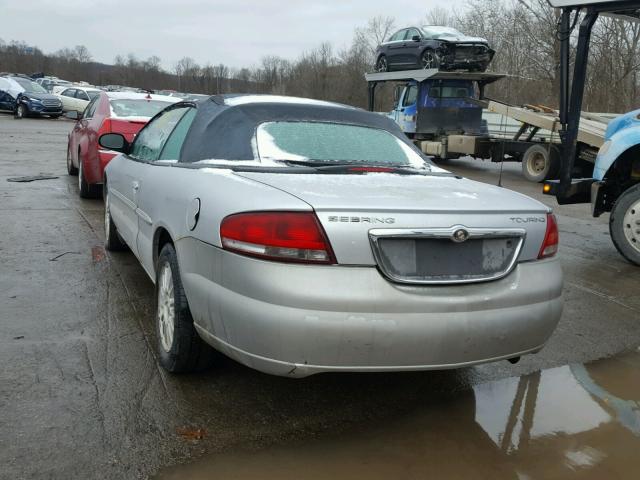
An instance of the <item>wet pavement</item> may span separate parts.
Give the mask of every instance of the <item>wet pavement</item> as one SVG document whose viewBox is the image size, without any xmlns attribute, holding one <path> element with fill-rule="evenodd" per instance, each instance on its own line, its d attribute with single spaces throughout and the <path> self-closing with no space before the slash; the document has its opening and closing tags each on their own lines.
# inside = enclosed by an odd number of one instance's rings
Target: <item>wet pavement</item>
<svg viewBox="0 0 640 480">
<path fill-rule="evenodd" d="M 212 456 L 188 466 L 173 467 L 154 477 L 158 480 L 198 480 L 211 479 L 266 480 L 346 478 L 387 479 L 391 478 L 414 479 L 436 478 L 449 479 L 580 479 L 609 480 L 638 478 L 640 442 L 640 354 L 634 353 L 585 365 L 577 364 L 544 370 L 526 376 L 509 378 L 481 384 L 455 395 L 436 395 L 414 410 L 385 422 L 302 444 L 294 444 L 256 452 L 246 451 Z"/>
<path fill-rule="evenodd" d="M 504 165 L 503 185 L 541 199 L 555 208 L 560 222 L 562 262 L 566 278 L 565 309 L 560 325 L 545 350 L 514 365 L 504 362 L 455 371 L 394 374 L 326 374 L 298 380 L 267 376 L 221 358 L 213 370 L 194 375 L 170 375 L 158 368 L 153 350 L 153 285 L 130 252 L 111 254 L 102 249 L 102 201 L 78 199 L 76 178 L 65 175 L 66 135 L 73 123 L 62 120 L 19 120 L 0 114 L 0 414 L 0 478 L 144 478 L 170 466 L 212 456 L 221 465 L 246 464 L 246 476 L 272 455 L 285 463 L 312 470 L 323 454 L 336 455 L 336 465 L 357 469 L 362 463 L 333 450 L 333 445 L 347 445 L 366 463 L 397 472 L 403 458 L 411 475 L 448 468 L 452 479 L 478 472 L 498 478 L 561 478 L 563 470 L 544 470 L 539 458 L 564 456 L 579 464 L 592 462 L 616 474 L 623 466 L 613 461 L 634 445 L 635 434 L 623 427 L 605 400 L 598 401 L 590 391 L 581 396 L 599 407 L 565 406 L 566 412 L 581 411 L 611 431 L 598 442 L 586 442 L 598 455 L 573 440 L 575 434 L 601 431 L 596 427 L 549 430 L 561 415 L 543 413 L 553 396 L 541 396 L 544 385 L 569 384 L 575 376 L 573 365 L 613 355 L 640 346 L 640 271 L 619 257 L 608 236 L 607 217 L 592 219 L 586 205 L 557 207 L 554 200 L 539 193 L 540 186 L 525 182 L 516 165 Z M 457 160 L 442 165 L 466 176 L 495 184 L 498 180 L 499 166 L 484 162 Z M 625 385 L 628 379 L 612 367 L 598 385 L 611 392 L 608 382 Z M 58 176 L 26 183 L 7 182 L 10 178 L 37 175 Z M 497 425 L 517 409 L 513 427 Z M 526 402 L 534 406 L 533 420 L 526 420 Z M 384 448 L 379 440 L 388 435 L 396 439 Z M 487 460 L 474 465 L 474 455 L 487 455 Z M 575 467 L 587 477 L 597 470 Z M 409 439 L 402 440 L 413 424 L 417 427 Z M 616 398 L 639 400 L 637 393 Z M 565 450 L 550 447 L 554 438 Z M 512 409 L 518 391 L 523 400 Z M 387 450 L 394 461 L 383 462 Z M 505 436 L 513 447 L 503 447 Z M 421 452 L 434 462 L 418 458 Z"/>
</svg>

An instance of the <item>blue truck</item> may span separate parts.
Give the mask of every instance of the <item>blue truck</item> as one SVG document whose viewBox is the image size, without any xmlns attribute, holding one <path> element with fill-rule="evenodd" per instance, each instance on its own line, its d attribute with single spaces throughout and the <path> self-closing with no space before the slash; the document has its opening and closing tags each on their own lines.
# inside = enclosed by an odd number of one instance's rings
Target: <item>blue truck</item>
<svg viewBox="0 0 640 480">
<path fill-rule="evenodd" d="M 619 253 L 630 262 L 640 267 L 640 110 L 630 112 L 611 121 L 604 134 L 604 142 L 598 150 L 594 168 L 586 169 L 579 162 L 580 149 L 579 142 L 582 103 L 584 92 L 592 29 L 599 16 L 604 15 L 635 22 L 640 21 L 640 0 L 584 0 L 576 2 L 569 0 L 550 0 L 550 4 L 559 9 L 561 14 L 557 32 L 560 43 L 560 113 L 559 117 L 561 144 L 559 179 L 547 181 L 542 189 L 544 193 L 555 196 L 559 204 L 590 203 L 595 217 L 610 211 L 609 226 L 611 238 Z M 571 78 L 569 74 L 572 63 L 570 52 L 575 40 L 573 30 L 578 24 L 580 19 Z"/>
<path fill-rule="evenodd" d="M 369 110 L 375 110 L 375 92 L 378 85 L 387 82 L 394 82 L 394 107 L 387 115 L 396 121 L 404 132 L 426 154 L 436 159 L 449 159 L 467 156 L 499 162 L 508 161 L 522 162 L 524 175 L 530 180 L 538 182 L 557 177 L 559 152 L 557 144 L 552 143 L 549 137 L 542 134 L 545 125 L 554 121 L 541 114 L 524 111 L 516 107 L 485 98 L 484 93 L 486 86 L 506 76 L 502 74 L 469 72 L 443 72 L 435 69 L 369 73 L 365 74 L 369 89 Z M 511 119 L 518 127 L 511 133 L 503 132 L 499 135 L 491 135 L 482 112 L 491 107 L 504 109 L 503 117 L 508 117 L 508 112 L 524 113 L 525 119 Z M 595 158 L 596 151 L 591 151 L 591 157 Z"/>
<path fill-rule="evenodd" d="M 482 113 L 483 109 L 478 103 L 473 101 L 479 99 L 476 82 L 468 79 L 428 79 L 421 82 L 412 80 L 403 85 L 397 86 L 394 93 L 395 101 L 394 109 L 388 113 L 390 117 L 398 123 L 407 136 L 414 139 L 423 140 L 440 138 L 442 135 L 454 133 L 478 135 L 487 133 L 486 122 L 483 129 Z"/>
<path fill-rule="evenodd" d="M 611 238 L 619 252 L 631 262 L 640 265 L 640 110 L 635 110 L 619 117 L 610 122 L 605 135 L 605 142 L 599 150 L 591 178 L 584 179 L 591 187 L 589 199 L 592 207 L 592 215 L 597 217 L 606 212 L 611 212 L 609 224 Z"/>
</svg>

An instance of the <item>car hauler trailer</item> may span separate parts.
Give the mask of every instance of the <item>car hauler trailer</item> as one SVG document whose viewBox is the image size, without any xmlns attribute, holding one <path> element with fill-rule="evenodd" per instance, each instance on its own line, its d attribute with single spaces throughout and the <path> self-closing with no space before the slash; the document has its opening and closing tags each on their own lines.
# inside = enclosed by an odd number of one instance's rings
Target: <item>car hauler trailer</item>
<svg viewBox="0 0 640 480">
<path fill-rule="evenodd" d="M 557 178 L 560 164 L 558 146 L 560 142 L 558 113 L 548 108 L 533 106 L 519 107 L 483 98 L 486 85 L 504 78 L 505 74 L 458 72 L 442 72 L 434 69 L 393 72 L 367 73 L 369 110 L 375 109 L 375 93 L 378 83 L 395 82 L 394 108 L 389 114 L 424 153 L 441 159 L 468 156 L 495 161 L 522 161 L 523 174 L 530 180 L 539 182 L 551 178 Z M 593 115 L 586 114 L 578 135 L 580 163 L 592 164 L 602 144 L 607 120 Z M 509 139 L 505 131 L 490 129 L 483 119 L 483 111 L 494 113 L 516 122 L 519 126 Z"/>
<path fill-rule="evenodd" d="M 558 37 L 560 41 L 560 152 L 560 180 L 546 182 L 543 188 L 544 193 L 555 196 L 559 204 L 591 203 L 593 215 L 597 217 L 605 212 L 611 212 L 609 227 L 613 242 L 619 252 L 630 262 L 640 265 L 640 111 L 631 112 L 611 122 L 604 136 L 604 142 L 598 153 L 593 169 L 584 169 L 579 163 L 579 134 L 582 122 L 580 115 L 583 99 L 591 33 L 596 20 L 602 15 L 613 16 L 630 21 L 640 21 L 640 0 L 584 0 L 580 1 L 558 0 L 548 0 L 551 5 L 561 10 Z M 572 80 L 569 80 L 570 54 L 572 31 L 580 19 Z"/>
</svg>

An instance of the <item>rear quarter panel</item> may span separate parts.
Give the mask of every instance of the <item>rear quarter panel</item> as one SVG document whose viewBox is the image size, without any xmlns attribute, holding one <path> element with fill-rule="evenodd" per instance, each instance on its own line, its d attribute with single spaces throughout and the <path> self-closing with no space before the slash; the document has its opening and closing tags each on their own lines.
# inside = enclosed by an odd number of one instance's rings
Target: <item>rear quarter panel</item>
<svg viewBox="0 0 640 480">
<path fill-rule="evenodd" d="M 140 179 L 139 216 L 149 221 L 139 220 L 138 247 L 142 264 L 151 276 L 155 277 L 156 237 L 160 228 L 167 230 L 173 240 L 177 250 L 182 273 L 187 275 L 201 263 L 193 251 L 181 248 L 181 239 L 189 237 L 221 248 L 220 231 L 220 223 L 227 215 L 246 211 L 287 209 L 300 211 L 311 210 L 309 205 L 291 195 L 260 183 L 237 176 L 229 170 L 208 168 L 202 169 L 185 168 L 159 163 L 146 165 L 144 178 Z M 190 230 L 187 222 L 189 209 L 196 198 L 200 200 L 199 218 L 194 229 Z"/>
</svg>

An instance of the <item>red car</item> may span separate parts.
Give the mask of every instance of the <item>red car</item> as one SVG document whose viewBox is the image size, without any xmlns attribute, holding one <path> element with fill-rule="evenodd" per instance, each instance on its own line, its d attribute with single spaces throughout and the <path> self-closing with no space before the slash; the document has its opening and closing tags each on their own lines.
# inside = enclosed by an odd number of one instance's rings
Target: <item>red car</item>
<svg viewBox="0 0 640 480">
<path fill-rule="evenodd" d="M 141 93 L 123 92 L 102 92 L 91 101 L 81 115 L 76 116 L 77 112 L 69 112 L 66 117 L 78 119 L 68 138 L 67 161 L 67 170 L 70 175 L 78 175 L 79 193 L 82 198 L 91 198 L 99 195 L 103 179 L 104 169 L 111 159 L 119 153 L 102 149 L 98 144 L 98 138 L 104 133 L 121 133 L 130 142 L 145 124 L 158 112 L 169 105 L 178 102 L 181 98 Z"/>
</svg>

